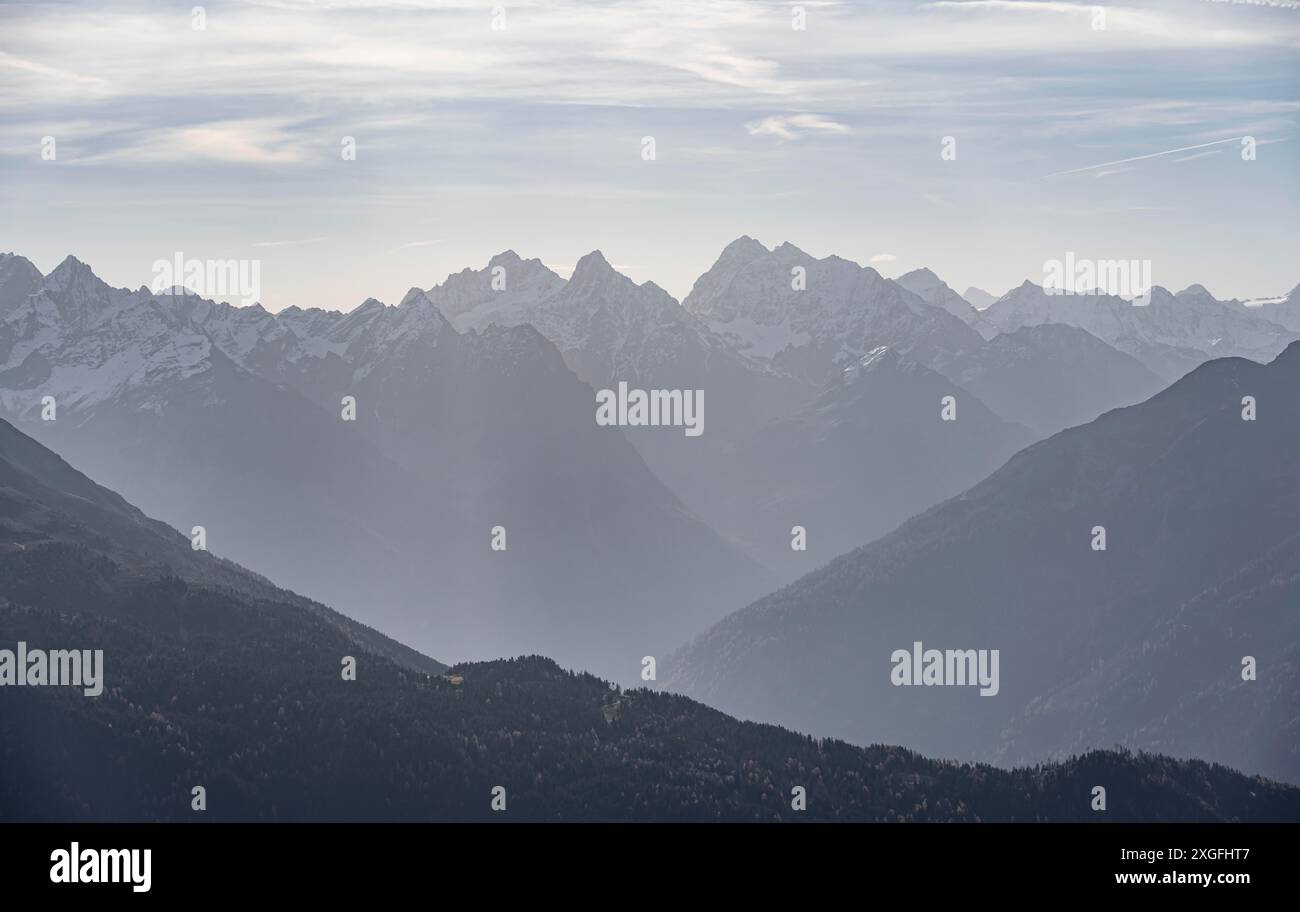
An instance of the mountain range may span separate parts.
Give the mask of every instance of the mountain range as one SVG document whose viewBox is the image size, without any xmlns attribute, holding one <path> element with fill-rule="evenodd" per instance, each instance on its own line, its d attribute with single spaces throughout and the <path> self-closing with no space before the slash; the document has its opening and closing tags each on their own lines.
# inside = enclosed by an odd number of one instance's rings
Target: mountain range
<svg viewBox="0 0 1300 912">
<path fill-rule="evenodd" d="M 0 407 L 29 433 L 158 517 L 185 531 L 201 526 L 209 548 L 426 651 L 475 658 L 539 651 L 621 681 L 634 680 L 644 655 L 661 656 L 735 610 L 978 482 L 1031 442 L 1149 397 L 1180 372 L 1225 351 L 1263 359 L 1298 335 L 1267 318 L 1273 310 L 1217 301 L 1196 286 L 1175 296 L 1156 288 L 1147 308 L 1105 296 L 1056 296 L 1027 283 L 979 311 L 925 268 L 893 280 L 838 256 L 818 259 L 787 243 L 772 249 L 746 236 L 730 243 L 681 304 L 651 282 L 633 283 L 593 250 L 566 281 L 540 262 L 508 251 L 426 289 L 412 288 L 395 308 L 370 298 L 348 314 L 294 306 L 276 313 L 215 302 L 184 290 L 113 289 L 72 256 L 46 276 L 20 255 L 0 254 Z M 704 434 L 689 437 L 676 427 L 600 427 L 594 420 L 595 391 L 624 383 L 644 389 L 700 391 Z M 940 420 L 941 401 L 957 402 L 956 421 Z M 46 396 L 57 404 L 57 421 L 42 420 Z M 804 528 L 806 551 L 792 547 L 795 526 Z"/>
<path fill-rule="evenodd" d="M 1013 771 L 937 762 L 898 747 L 862 747 L 736 720 L 683 697 L 643 689 L 625 690 L 536 656 L 446 667 L 211 555 L 191 550 L 188 540 L 99 486 L 4 421 L 0 423 L 0 642 L 103 650 L 105 687 L 97 698 L 63 687 L 0 687 L 0 819 L 9 821 L 300 820 L 678 820 L 789 821 L 1294 820 L 1300 813 L 1300 790 L 1204 763 L 1119 751 L 1091 751 L 1059 764 Z M 1106 811 L 1092 809 L 1097 786 L 1107 789 Z M 355 679 L 340 672 L 355 659 Z"/>
<path fill-rule="evenodd" d="M 1080 327 L 1104 342 L 1133 357 L 1166 382 L 1172 382 L 1211 357 L 1242 357 L 1265 362 L 1280 353 L 1297 335 L 1271 320 L 1268 311 L 1253 314 L 1235 303 L 1216 300 L 1203 286 L 1193 285 L 1175 294 L 1160 286 L 1151 287 L 1147 304 L 1134 303 L 1111 294 L 1059 294 L 1027 281 L 982 310 L 981 315 L 1000 332 L 1009 332 L 1028 325 L 1056 323 Z"/>
<path fill-rule="evenodd" d="M 1259 304 L 1257 308 L 1250 308 L 1267 320 L 1282 326 L 1293 332 L 1300 332 L 1300 286 L 1296 286 L 1286 295 L 1265 301 Z"/>
<path fill-rule="evenodd" d="M 281 315 L 209 302 L 195 295 L 112 289 L 71 257 L 0 314 L 0 404 L 31 433 L 178 528 L 205 527 L 208 547 L 313 597 L 330 602 L 421 648 L 480 658 L 543 647 L 559 658 L 618 677 L 635 675 L 642 656 L 661 651 L 768 588 L 774 578 L 716 535 L 661 484 L 618 430 L 596 427 L 592 391 L 566 368 L 555 347 L 529 326 L 461 334 L 418 292 L 396 309 L 371 300 L 348 314 L 295 309 Z M 56 419 L 41 420 L 46 395 L 57 403 Z M 355 399 L 355 421 L 343 421 L 344 396 Z M 505 550 L 491 550 L 497 527 Z"/>
<path fill-rule="evenodd" d="M 1119 409 L 1027 447 L 982 482 L 725 619 L 670 659 L 664 685 L 746 718 L 803 726 L 839 737 L 899 742 L 939 756 L 1013 764 L 1040 762 L 1088 746 L 1113 744 L 1211 760 L 1293 782 L 1300 781 L 1300 612 L 1300 413 L 1293 405 L 1300 382 L 1300 343 L 1293 343 L 1267 366 L 1236 357 L 1211 360 L 1143 403 Z M 999 650 L 1001 686 L 988 696 L 969 686 L 898 686 L 891 664 L 898 649 L 910 653 L 916 643 L 942 650 Z"/>
</svg>

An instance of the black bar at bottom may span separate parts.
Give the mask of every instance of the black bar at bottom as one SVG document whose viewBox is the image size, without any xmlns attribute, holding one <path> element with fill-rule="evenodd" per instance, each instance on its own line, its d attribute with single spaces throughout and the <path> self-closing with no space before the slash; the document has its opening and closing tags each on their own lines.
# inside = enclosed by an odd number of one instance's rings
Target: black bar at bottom
<svg viewBox="0 0 1300 912">
<path fill-rule="evenodd" d="M 657 908 L 656 892 L 672 884 L 698 884 L 709 892 L 795 890 L 851 889 L 869 895 L 1025 897 L 1127 892 L 1184 897 L 1193 891 L 1223 899 L 1244 895 L 1241 891 L 1295 889 L 1294 826 L 1286 824 L 1131 825 L 1025 824 L 920 825 L 534 824 L 10 824 L 0 825 L 0 873 L 7 898 L 34 893 L 77 897 L 241 899 L 276 898 L 338 900 L 346 897 L 411 896 L 453 902 L 451 889 L 487 890 L 486 896 L 533 887 L 561 888 L 568 877 L 583 893 L 603 883 L 634 903 L 638 892 Z M 106 855 L 100 850 L 149 849 L 147 891 L 142 853 Z M 116 865 L 117 883 L 84 883 L 82 874 L 112 877 Z M 74 842 L 79 864 L 76 876 L 69 871 Z"/>
</svg>

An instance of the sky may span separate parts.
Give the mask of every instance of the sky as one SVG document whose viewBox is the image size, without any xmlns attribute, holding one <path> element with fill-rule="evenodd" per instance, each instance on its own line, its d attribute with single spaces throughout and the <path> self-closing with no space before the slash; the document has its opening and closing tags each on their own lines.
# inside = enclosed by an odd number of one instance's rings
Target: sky
<svg viewBox="0 0 1300 912">
<path fill-rule="evenodd" d="M 99 1 L 0 3 L 0 250 L 24 254 L 45 272 L 72 253 L 115 286 L 147 286 L 157 260 L 240 258 L 260 262 L 262 304 L 274 311 L 293 305 L 348 310 L 373 296 L 394 305 L 411 286 L 428 287 L 507 248 L 564 273 L 594 248 L 636 281 L 652 280 L 681 299 L 729 241 L 747 233 L 773 248 L 786 240 L 818 257 L 836 253 L 892 276 L 926 265 L 960 292 L 972 284 L 998 295 L 1026 279 L 1042 283 L 1045 261 L 1066 258 L 1148 260 L 1153 283 L 1176 290 L 1199 282 L 1220 298 L 1278 296 L 1300 283 L 1300 2 L 1165 0 L 1106 5 L 1020 0 L 883 0 L 867 3 L 730 0 L 491 3 L 354 0 L 149 3 Z M 1242 136 L 1253 138 L 1254 159 L 1243 158 Z"/>
</svg>

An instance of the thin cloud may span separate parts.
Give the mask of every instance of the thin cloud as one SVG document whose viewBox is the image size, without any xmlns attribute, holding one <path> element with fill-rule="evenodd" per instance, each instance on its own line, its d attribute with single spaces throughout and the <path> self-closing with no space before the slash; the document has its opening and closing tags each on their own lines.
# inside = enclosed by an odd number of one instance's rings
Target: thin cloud
<svg viewBox="0 0 1300 912">
<path fill-rule="evenodd" d="M 298 240 L 272 241 L 265 241 L 252 244 L 251 246 L 255 248 L 269 248 L 312 244 L 328 240 L 329 238 L 324 236 Z"/>
<path fill-rule="evenodd" d="M 897 261 L 897 256 L 889 253 L 882 253 L 873 256 L 869 259 L 871 263 L 891 263 Z"/>
<path fill-rule="evenodd" d="M 746 123 L 745 127 L 749 134 L 755 136 L 775 136 L 784 140 L 795 140 L 805 135 L 816 134 L 844 135 L 851 133 L 850 128 L 829 118 L 814 114 L 796 114 L 771 116 Z"/>
<path fill-rule="evenodd" d="M 290 131 L 294 125 L 284 120 L 261 119 L 257 120 L 215 121 L 202 124 L 142 131 L 117 148 L 81 159 L 84 163 L 112 162 L 127 163 L 186 163 L 202 161 L 255 165 L 279 165 L 300 163 L 306 160 L 302 137 L 295 139 Z"/>
<path fill-rule="evenodd" d="M 433 240 L 424 240 L 407 242 L 389 251 L 391 253 L 407 249 L 428 247 L 442 243 L 441 239 L 435 239 Z"/>
</svg>

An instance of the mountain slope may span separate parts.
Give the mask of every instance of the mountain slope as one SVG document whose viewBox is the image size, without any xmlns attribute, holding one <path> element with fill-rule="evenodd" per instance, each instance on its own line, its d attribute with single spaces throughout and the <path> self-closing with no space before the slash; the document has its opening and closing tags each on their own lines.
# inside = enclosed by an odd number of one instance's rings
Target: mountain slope
<svg viewBox="0 0 1300 912">
<path fill-rule="evenodd" d="M 0 253 L 0 318 L 34 291 L 43 276 L 35 265 L 25 258 L 11 253 Z"/>
<path fill-rule="evenodd" d="M 661 653 L 767 589 L 775 580 L 717 536 L 657 480 L 618 428 L 597 427 L 594 392 L 570 373 L 555 347 L 528 326 L 459 334 L 427 296 L 415 290 L 398 308 L 371 299 L 348 314 L 294 308 L 275 316 L 258 307 L 230 307 L 186 293 L 159 295 L 111 288 L 70 257 L 0 321 L 0 402 L 33 435 L 177 528 L 205 527 L 210 548 L 422 647 L 478 658 L 538 649 L 623 679 L 638 675 L 642 656 Z M 57 421 L 41 420 L 46 395 L 58 402 Z M 505 551 L 492 550 L 492 529 L 505 528 Z M 355 400 L 355 420 L 343 420 L 344 401 Z"/>
<path fill-rule="evenodd" d="M 1240 358 L 1212 360 L 1143 404 L 1114 411 L 1027 448 L 979 485 L 721 622 L 674 658 L 665 684 L 742 716 L 806 726 L 851 739 L 897 741 L 940 755 L 1014 762 L 1043 759 L 1077 748 L 1083 731 L 1093 745 L 1121 744 L 1202 757 L 1298 782 L 1300 776 L 1295 738 L 1300 647 L 1300 575 L 1277 549 L 1300 533 L 1300 415 L 1293 403 L 1300 381 L 1300 344 L 1294 344 L 1266 367 Z M 937 649 L 999 649 L 1001 690 L 986 698 L 970 687 L 893 687 L 891 656 L 918 641 Z M 1212 663 L 1196 664 L 1175 651 L 1185 641 L 1217 646 Z M 1259 663 L 1259 681 L 1243 681 L 1241 659 L 1249 654 Z M 1256 397 L 1259 420 L 1242 421 L 1244 396 Z M 1107 550 L 1093 550 L 1099 524 L 1107 530 Z M 1161 665 L 1179 677 L 1156 680 Z M 1146 693 L 1121 685 L 1141 681 Z"/>
<path fill-rule="evenodd" d="M 936 373 L 883 346 L 844 370 L 803 410 L 768 424 L 728 450 L 728 471 L 717 480 L 714 497 L 730 499 L 712 511 L 731 520 L 719 527 L 789 579 L 823 564 L 827 559 L 884 534 L 909 517 L 980 480 L 1033 439 L 1028 429 L 1002 420 L 973 395 Z M 791 529 L 798 524 L 807 531 L 807 551 L 793 551 Z M 956 401 L 956 421 L 942 421 L 942 400 L 951 395 Z"/>
<path fill-rule="evenodd" d="M 990 338 L 998 332 L 967 299 L 957 293 L 928 268 L 921 268 L 905 274 L 894 280 L 897 284 L 919 296 L 928 303 L 948 312 L 976 330 L 984 338 Z"/>
<path fill-rule="evenodd" d="M 368 653 L 387 658 L 403 668 L 424 673 L 437 673 L 446 667 L 318 603 L 279 588 L 234 563 L 192 548 L 191 541 L 166 525 L 148 517 L 113 492 L 98 485 L 7 422 L 0 420 L 0 564 L 3 568 L 0 601 L 22 603 L 25 593 L 44 598 L 47 590 L 92 579 L 128 581 L 163 579 L 244 599 L 278 603 L 282 609 L 302 615 L 304 622 L 328 627 Z M 35 568 L 65 568 L 68 572 L 63 581 L 47 572 L 30 572 Z M 73 598 L 60 606 L 69 611 L 83 610 L 79 599 Z M 113 587 L 105 586 L 91 597 L 92 604 Z M 71 592 L 85 596 L 86 589 L 72 588 Z"/>
<path fill-rule="evenodd" d="M 596 425 L 594 392 L 569 370 L 556 348 L 529 325 L 458 334 L 449 327 L 427 342 L 403 333 L 400 343 L 369 362 L 353 386 L 365 409 L 358 426 L 421 482 L 455 478 L 459 508 L 481 519 L 477 533 L 485 544 L 492 526 L 505 528 L 507 550 L 493 554 L 498 572 L 480 585 L 494 588 L 501 605 L 496 626 L 483 634 L 499 655 L 539 650 L 618 678 L 639 672 L 643 655 L 659 655 L 771 584 L 773 578 L 722 540 L 656 478 L 619 428 Z M 680 428 L 657 428 L 660 433 L 683 437 Z"/>
<path fill-rule="evenodd" d="M 456 531 L 469 523 L 457 514 L 446 486 L 419 485 L 335 408 L 327 411 L 294 389 L 244 368 L 214 341 L 218 306 L 191 295 L 160 295 L 109 288 L 84 264 L 69 257 L 0 323 L 0 334 L 8 337 L 9 370 L 0 374 L 0 401 L 31 435 L 165 521 L 187 531 L 202 525 L 208 548 L 313 597 L 341 605 L 385 629 L 409 631 L 406 605 L 458 604 L 457 571 L 472 581 L 475 556 Z M 260 308 L 224 308 L 229 319 L 274 328 L 274 321 Z M 48 395 L 58 404 L 55 420 L 43 420 L 43 401 Z M 428 556 L 435 555 L 444 573 L 432 574 Z M 246 342 L 251 335 L 234 329 L 226 335 Z"/>
<path fill-rule="evenodd" d="M 1143 402 L 1166 384 L 1134 358 L 1121 352 L 1083 330 L 1062 324 L 1037 324 L 994 336 L 984 347 L 952 363 L 947 375 L 980 398 L 1002 417 L 1032 427 L 1039 436 L 1048 436 L 1064 428 L 1086 423 L 1111 408 Z"/>
<path fill-rule="evenodd" d="M 186 540 L 81 476 L 33 441 L 0 422 L 0 577 L 0 644 L 103 650 L 102 694 L 87 698 L 78 687 L 0 687 L 0 820 L 193 820 L 192 789 L 202 785 L 210 820 L 782 820 L 1090 820 L 1090 788 L 1101 782 L 1110 790 L 1108 819 L 1293 820 L 1300 812 L 1300 791 L 1207 765 L 1119 753 L 1092 753 L 1059 766 L 1014 772 L 938 763 L 895 747 L 860 748 L 732 719 L 684 698 L 642 690 L 624 691 L 539 658 L 443 667 L 224 562 L 186 551 Z M 507 810 L 495 813 L 488 804 L 497 785 L 507 789 Z M 794 786 L 807 788 L 808 811 L 789 809 Z M 340 674 L 346 656 L 357 658 L 355 681 Z M 190 577 L 172 575 L 172 562 Z"/>
<path fill-rule="evenodd" d="M 677 429 L 627 427 L 623 431 L 656 475 L 712 525 L 725 518 L 709 511 L 715 484 L 729 469 L 725 449 L 768 421 L 787 414 L 806 403 L 816 391 L 813 385 L 741 355 L 663 290 L 649 281 L 640 285 L 615 270 L 598 250 L 581 257 L 570 279 L 530 299 L 520 293 L 484 291 L 480 303 L 454 320 L 461 329 L 531 325 L 556 346 L 575 375 L 597 389 L 615 389 L 624 381 L 631 389 L 703 391 L 704 432 L 690 439 Z M 426 293 L 432 302 L 445 299 L 450 285 L 469 280 L 464 272 Z M 470 274 L 479 289 L 490 289 L 490 270 Z M 508 269 L 507 278 L 523 268 L 503 259 Z"/>
<path fill-rule="evenodd" d="M 969 286 L 962 295 L 963 299 L 978 311 L 983 311 L 996 300 L 995 296 L 984 290 L 974 286 Z"/>
</svg>

